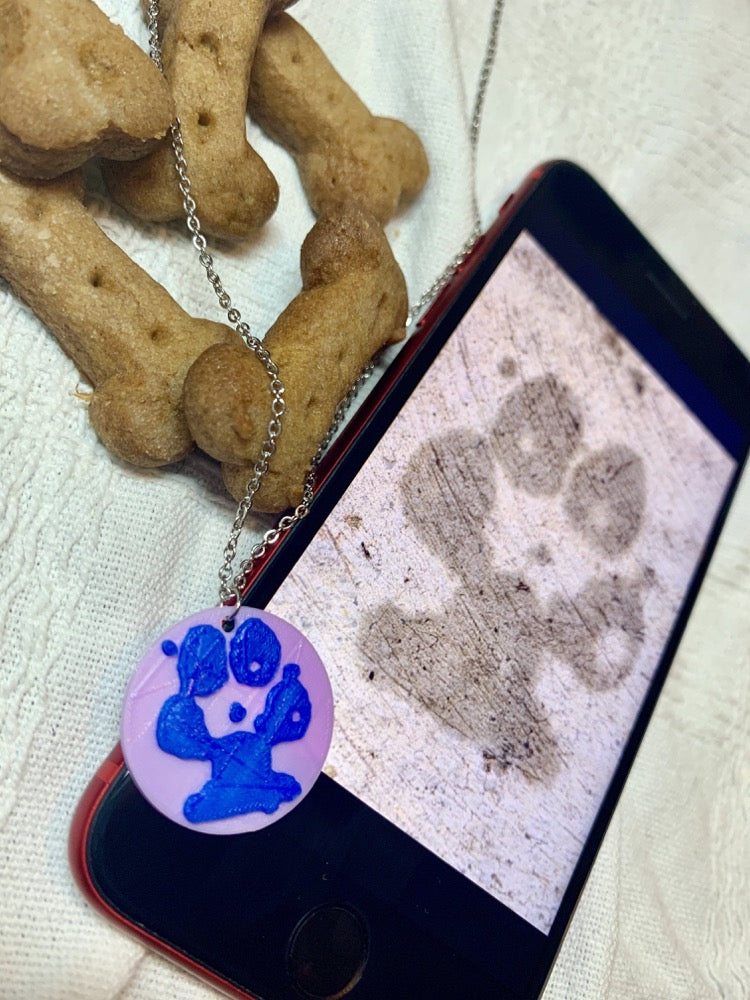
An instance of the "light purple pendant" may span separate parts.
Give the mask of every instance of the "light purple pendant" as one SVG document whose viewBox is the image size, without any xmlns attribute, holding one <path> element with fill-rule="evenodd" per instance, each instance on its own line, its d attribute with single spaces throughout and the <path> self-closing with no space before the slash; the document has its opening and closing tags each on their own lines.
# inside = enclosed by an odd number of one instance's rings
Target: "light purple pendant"
<svg viewBox="0 0 750 1000">
<path fill-rule="evenodd" d="M 281 818 L 303 799 L 321 772 L 330 744 L 333 724 L 333 697 L 326 671 L 312 644 L 295 627 L 268 612 L 241 607 L 230 632 L 221 627 L 230 609 L 215 607 L 195 614 L 170 628 L 145 654 L 127 688 L 121 728 L 122 751 L 133 780 L 146 799 L 166 817 L 186 827 L 212 834 L 232 834 L 258 830 Z"/>
</svg>

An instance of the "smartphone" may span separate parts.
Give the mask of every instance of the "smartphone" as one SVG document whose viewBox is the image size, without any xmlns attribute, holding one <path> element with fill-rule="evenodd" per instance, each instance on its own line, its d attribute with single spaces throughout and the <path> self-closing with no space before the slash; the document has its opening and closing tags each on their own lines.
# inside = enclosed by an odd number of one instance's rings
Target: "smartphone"
<svg viewBox="0 0 750 1000">
<path fill-rule="evenodd" d="M 256 568 L 243 600 L 288 618 L 306 634 L 329 667 L 336 703 L 334 738 L 325 771 L 302 803 L 276 823 L 258 832 L 220 838 L 176 825 L 153 810 L 134 787 L 117 749 L 96 775 L 77 812 L 71 836 L 71 862 L 84 893 L 111 919 L 233 996 L 270 1000 L 298 998 L 528 1000 L 540 994 L 656 702 L 726 514 L 750 446 L 750 364 L 591 176 L 573 164 L 558 161 L 534 169 L 437 298 L 332 447 L 321 469 L 312 510 Z"/>
</svg>

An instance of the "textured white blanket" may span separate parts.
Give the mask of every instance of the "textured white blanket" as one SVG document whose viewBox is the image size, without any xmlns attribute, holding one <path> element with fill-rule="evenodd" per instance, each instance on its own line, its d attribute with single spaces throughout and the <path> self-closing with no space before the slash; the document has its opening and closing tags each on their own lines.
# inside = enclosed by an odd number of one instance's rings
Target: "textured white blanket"
<svg viewBox="0 0 750 1000">
<path fill-rule="evenodd" d="M 78 373 L 29 310 L 2 284 L 0 288 L 0 624 L 0 995 L 8 1000 L 146 1000 L 208 998 L 215 993 L 106 925 L 80 898 L 68 870 L 66 843 L 71 814 L 92 773 L 117 739 L 120 698 L 134 664 L 147 643 L 169 623 L 215 601 L 216 575 L 233 512 L 212 462 L 193 457 L 178 468 L 143 472 L 118 463 L 98 444 L 76 391 Z M 744 348 L 750 354 L 750 117 L 750 8 L 746 0 L 632 0 L 624 5 L 598 0 L 508 0 L 480 143 L 478 195 L 485 223 L 531 165 L 557 155 L 578 160 L 608 188 Z M 548 1000 L 694 1000 L 748 997 L 750 916 L 748 808 L 750 683 L 750 484 L 746 478 L 666 689 L 547 988 Z M 300 0 L 295 12 L 374 111 L 401 118 L 421 132 L 433 171 L 426 192 L 388 230 L 414 300 L 420 297 L 471 230 L 470 160 L 466 129 L 489 25 L 490 0 Z M 298 247 L 312 220 L 290 159 L 253 128 L 253 139 L 281 183 L 280 209 L 264 233 L 247 250 L 216 253 L 219 272 L 241 308 L 262 333 L 298 289 Z M 219 319 L 214 300 L 180 228 L 138 225 L 103 202 L 92 206 L 103 227 L 191 313 Z M 100 0 L 105 11 L 146 47 L 138 0 Z"/>
</svg>

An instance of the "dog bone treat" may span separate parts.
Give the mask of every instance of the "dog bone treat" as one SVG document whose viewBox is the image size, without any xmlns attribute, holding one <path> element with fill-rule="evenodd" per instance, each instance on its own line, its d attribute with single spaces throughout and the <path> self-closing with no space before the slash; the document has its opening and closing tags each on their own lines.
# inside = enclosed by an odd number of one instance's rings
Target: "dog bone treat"
<svg viewBox="0 0 750 1000">
<path fill-rule="evenodd" d="M 142 156 L 166 133 L 175 111 L 169 88 L 147 55 L 90 0 L 0 0 L 0 166 L 21 176 L 50 179 L 74 168 L 93 156 L 100 155 L 122 160 Z"/>
<path fill-rule="evenodd" d="M 164 71 L 172 89 L 181 126 L 189 177 L 203 232 L 226 239 L 240 240 L 264 224 L 275 210 L 278 199 L 278 184 L 266 165 L 246 140 L 246 116 L 250 69 L 261 28 L 269 9 L 269 0 L 217 0 L 209 5 L 203 0 L 174 0 L 161 6 L 160 27 L 164 27 L 162 47 Z M 184 214 L 171 144 L 167 139 L 157 149 L 136 163 L 113 163 L 105 165 L 104 177 L 112 197 L 124 208 L 139 218 L 157 221 L 182 219 Z"/>
<path fill-rule="evenodd" d="M 286 410 L 277 447 L 253 506 L 260 511 L 277 512 L 298 504 L 309 465 L 332 422 L 336 408 L 368 361 L 384 346 L 404 338 L 407 313 L 407 295 L 405 281 L 379 223 L 359 206 L 350 206 L 321 217 L 305 239 L 301 252 L 302 290 L 279 317 L 263 340 L 277 366 L 285 388 Z M 184 388 L 185 416 L 198 446 L 225 463 L 223 477 L 232 496 L 241 499 L 267 433 L 270 411 L 268 380 L 253 354 L 245 348 L 227 345 L 209 349 L 198 358 L 188 373 Z"/>
<path fill-rule="evenodd" d="M 51 182 L 29 182 L 0 171 L 0 273 L 53 333 L 84 376 L 95 388 L 90 400 L 89 413 L 93 427 L 105 445 L 120 458 L 140 466 L 156 466 L 171 463 L 187 455 L 193 443 L 181 408 L 183 378 L 195 358 L 206 348 L 238 337 L 224 325 L 188 316 L 168 293 L 107 237 L 81 203 L 82 183 L 75 173 Z"/>
<path fill-rule="evenodd" d="M 383 223 L 395 214 L 402 199 L 418 194 L 427 180 L 429 169 L 423 146 L 415 133 L 399 120 L 374 117 L 327 59 L 322 50 L 303 27 L 287 13 L 266 23 L 255 56 L 250 83 L 250 114 L 273 139 L 284 145 L 295 159 L 310 205 L 316 214 L 355 199 Z"/>
</svg>

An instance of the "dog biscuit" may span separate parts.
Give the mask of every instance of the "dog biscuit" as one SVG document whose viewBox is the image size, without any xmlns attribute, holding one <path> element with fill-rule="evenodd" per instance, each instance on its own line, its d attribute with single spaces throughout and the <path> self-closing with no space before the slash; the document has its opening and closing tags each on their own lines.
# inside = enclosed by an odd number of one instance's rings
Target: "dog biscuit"
<svg viewBox="0 0 750 1000">
<path fill-rule="evenodd" d="M 302 290 L 279 317 L 262 341 L 279 369 L 285 388 L 286 411 L 276 449 L 253 506 L 260 511 L 277 512 L 299 503 L 308 468 L 332 422 L 336 408 L 367 363 L 381 348 L 404 338 L 407 313 L 406 284 L 379 222 L 358 206 L 352 205 L 321 216 L 306 238 L 301 249 Z M 184 384 L 184 410 L 191 431 L 199 447 L 226 464 L 222 472 L 231 495 L 241 499 L 267 434 L 271 399 L 267 375 L 248 348 L 225 344 L 205 351 L 190 368 Z"/>
<path fill-rule="evenodd" d="M 260 31 L 269 10 L 269 0 L 215 0 L 210 5 L 203 0 L 175 0 L 161 5 L 162 49 L 164 73 L 172 88 L 181 127 L 188 172 L 204 233 L 230 240 L 241 240 L 264 224 L 273 213 L 278 201 L 278 184 L 265 163 L 246 140 L 246 115 L 250 70 Z M 108 163 L 104 169 L 105 181 L 113 199 L 136 217 L 154 221 L 182 220 L 184 213 L 171 144 L 167 139 L 150 154 L 134 163 Z"/>
<path fill-rule="evenodd" d="M 94 155 L 128 160 L 143 155 L 165 134 L 175 113 L 170 89 L 148 56 L 90 0 L 0 0 L 0 166 L 24 177 L 51 178 L 77 167 Z"/>
<path fill-rule="evenodd" d="M 287 148 L 297 163 L 301 181 L 313 211 L 317 214 L 355 199 L 383 224 L 394 215 L 403 199 L 416 195 L 426 182 L 430 168 L 421 142 L 416 134 L 401 121 L 373 116 L 347 83 L 340 76 L 308 32 L 291 16 L 283 13 L 267 22 L 258 45 L 252 67 L 249 112 L 271 138 Z"/>
<path fill-rule="evenodd" d="M 94 388 L 89 407 L 90 421 L 101 440 L 117 456 L 138 466 L 159 466 L 179 460 L 191 450 L 193 441 L 182 411 L 182 386 L 186 372 L 197 356 L 208 347 L 240 338 L 225 325 L 188 316 L 168 293 L 107 237 L 81 203 L 83 188 L 77 173 L 50 182 L 31 182 L 0 171 L 0 273 L 41 319 Z"/>
</svg>

